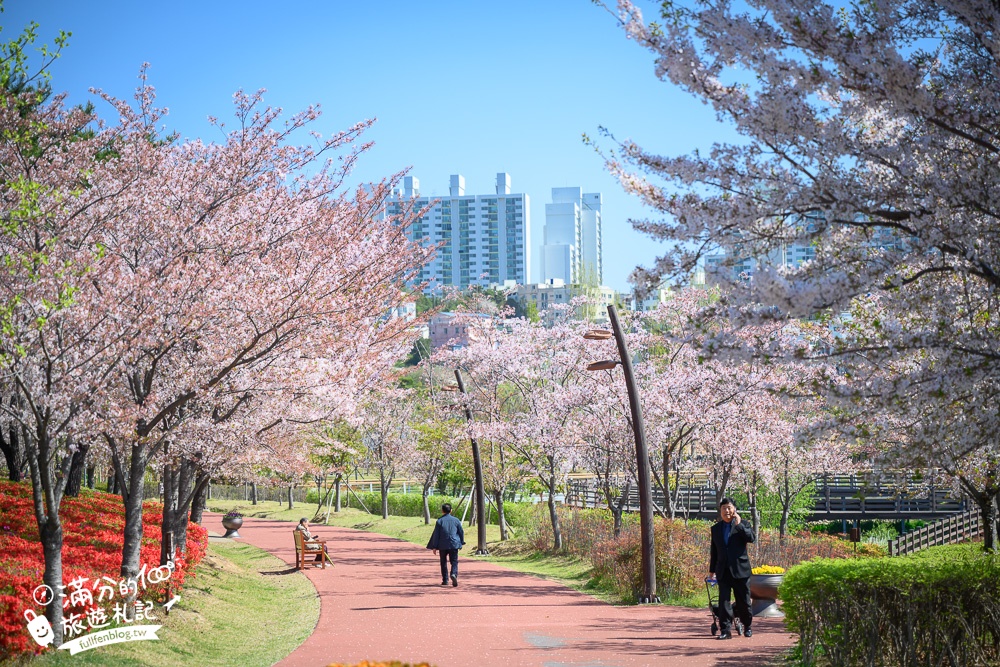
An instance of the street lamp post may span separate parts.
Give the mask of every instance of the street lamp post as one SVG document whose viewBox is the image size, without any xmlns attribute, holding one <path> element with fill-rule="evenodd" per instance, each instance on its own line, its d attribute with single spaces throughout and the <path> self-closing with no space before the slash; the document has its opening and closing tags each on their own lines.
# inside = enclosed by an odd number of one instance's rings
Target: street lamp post
<svg viewBox="0 0 1000 667">
<path fill-rule="evenodd" d="M 620 361 L 600 361 L 588 365 L 587 370 L 608 370 L 619 364 L 623 367 L 632 421 L 638 470 L 638 491 L 640 507 L 641 549 L 641 563 L 643 583 L 643 590 L 639 599 L 639 603 L 654 603 L 660 601 L 656 593 L 656 583 L 651 476 L 641 407 L 630 355 L 614 304 L 607 307 L 612 329 L 612 333 L 605 330 L 593 330 L 585 334 L 585 338 L 595 340 L 607 340 L 614 336 L 617 345 Z"/>
<path fill-rule="evenodd" d="M 470 435 L 475 475 L 475 494 L 478 544 L 477 543 L 476 555 L 488 555 L 486 531 L 485 496 L 481 458 L 477 439 Z M 460 370 L 456 368 L 454 372 L 459 390 L 463 396 L 463 408 L 467 421 L 470 425 L 473 420 L 471 410 L 468 404 L 464 382 Z"/>
</svg>

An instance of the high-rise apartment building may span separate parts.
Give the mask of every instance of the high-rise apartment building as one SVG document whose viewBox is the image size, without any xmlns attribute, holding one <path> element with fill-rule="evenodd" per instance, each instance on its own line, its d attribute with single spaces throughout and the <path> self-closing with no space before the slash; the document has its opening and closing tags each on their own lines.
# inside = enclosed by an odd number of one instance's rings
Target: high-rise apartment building
<svg viewBox="0 0 1000 667">
<path fill-rule="evenodd" d="M 522 284 L 529 281 L 530 215 L 528 194 L 512 194 L 510 176 L 505 173 L 497 173 L 495 195 L 465 195 L 465 178 L 461 175 L 451 175 L 448 197 L 424 196 L 419 193 L 419 179 L 405 176 L 402 187 L 386 200 L 385 214 L 391 217 L 399 215 L 412 203 L 415 211 L 426 209 L 408 230 L 408 237 L 424 246 L 441 245 L 436 255 L 420 272 L 419 281 L 428 283 L 427 292 L 446 285 L 464 289 L 476 285 L 502 284 L 509 279 Z"/>
<path fill-rule="evenodd" d="M 733 261 L 730 257 L 733 249 L 706 256 L 702 268 L 701 280 L 703 284 L 716 285 L 721 283 L 752 280 L 755 273 L 763 267 L 777 267 L 794 268 L 814 259 L 816 254 L 816 248 L 810 240 L 804 239 L 779 245 L 762 257 L 744 256 Z M 866 243 L 873 250 L 900 249 L 906 246 L 905 239 L 892 229 L 878 226 Z M 788 224 L 795 224 L 803 226 L 804 232 L 816 233 L 816 222 L 809 214 L 800 218 L 789 219 Z"/>
<path fill-rule="evenodd" d="M 602 195 L 598 193 L 584 193 L 580 187 L 552 188 L 552 203 L 546 204 L 546 218 L 542 250 L 541 267 L 542 281 L 561 280 L 568 284 L 586 282 L 600 285 L 603 281 L 602 246 Z"/>
</svg>

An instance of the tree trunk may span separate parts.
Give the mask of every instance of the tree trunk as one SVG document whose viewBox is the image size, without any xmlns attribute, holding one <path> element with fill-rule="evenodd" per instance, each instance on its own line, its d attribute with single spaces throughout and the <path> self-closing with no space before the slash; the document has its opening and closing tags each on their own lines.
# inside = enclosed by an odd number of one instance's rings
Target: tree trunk
<svg viewBox="0 0 1000 667">
<path fill-rule="evenodd" d="M 547 480 L 548 490 L 548 505 L 553 532 L 553 546 L 555 551 L 561 551 L 563 548 L 563 543 L 560 523 L 556 509 L 555 497 L 556 485 L 557 480 L 553 471 Z"/>
<path fill-rule="evenodd" d="M 613 522 L 614 538 L 616 539 L 620 537 L 622 529 L 622 523 L 624 508 L 627 502 L 631 486 L 631 480 L 627 480 L 617 503 L 611 503 L 609 504 L 613 517 Z"/>
<path fill-rule="evenodd" d="M 196 479 L 201 480 L 204 473 L 198 473 L 196 462 L 185 458 L 171 468 L 171 492 L 168 497 L 166 483 L 164 489 L 164 512 L 161 527 L 161 565 L 165 565 L 174 554 L 169 554 L 169 546 L 173 547 L 175 553 L 186 554 L 187 530 L 194 498 L 198 490 Z M 168 534 L 173 539 L 167 540 Z"/>
<path fill-rule="evenodd" d="M 126 478 L 117 480 L 125 510 L 125 525 L 123 531 L 123 545 L 120 575 L 127 580 L 130 591 L 125 600 L 126 608 L 126 617 L 130 620 L 134 618 L 134 604 L 137 597 L 143 525 L 144 478 L 147 460 L 144 455 L 142 443 L 133 443 L 129 445 L 130 455 L 127 460 L 129 467 L 126 476 L 123 463 L 120 459 L 115 447 L 112 447 L 112 456 L 116 464 L 116 478 Z"/>
<path fill-rule="evenodd" d="M 207 504 L 207 490 L 210 477 L 208 473 L 204 472 L 199 472 L 195 486 L 195 491 L 189 518 L 190 522 L 201 525 L 203 518 L 203 513 Z"/>
<path fill-rule="evenodd" d="M 755 535 L 759 535 L 760 525 L 760 515 L 759 510 L 757 507 L 757 495 L 756 490 L 748 494 L 748 502 L 750 503 L 751 521 L 753 530 Z"/>
<path fill-rule="evenodd" d="M 52 601 L 45 607 L 45 616 L 50 623 L 55 636 L 52 646 L 57 647 L 61 645 L 64 639 L 63 616 L 63 576 L 62 557 L 63 535 L 61 524 L 57 516 L 40 528 L 40 536 L 42 544 L 44 560 L 43 583 L 53 591 Z"/>
<path fill-rule="evenodd" d="M 994 500 L 994 496 L 984 493 L 974 495 L 974 499 L 980 509 L 982 522 L 981 526 L 983 542 L 983 550 L 989 552 L 995 552 L 997 548 L 997 512 Z"/>
<path fill-rule="evenodd" d="M 666 504 L 666 512 L 667 518 L 672 519 L 675 517 L 675 498 L 672 496 L 669 481 L 671 459 L 669 447 L 664 447 L 662 456 L 663 470 L 663 482 L 661 486 Z M 619 537 L 619 532 L 615 532 L 615 537 Z M 649 469 L 654 470 L 651 464 Z"/>
<path fill-rule="evenodd" d="M 423 486 L 422 493 L 423 515 L 425 525 L 429 525 L 431 516 L 429 506 L 429 497 L 430 483 L 425 482 Z"/>
<path fill-rule="evenodd" d="M 96 470 L 94 465 L 92 463 L 86 467 L 85 475 L 86 473 L 86 484 L 88 488 L 93 490 L 95 487 L 95 476 Z"/>
<path fill-rule="evenodd" d="M 257 481 L 252 481 L 251 484 L 251 499 L 252 505 L 258 505 Z"/>
<path fill-rule="evenodd" d="M 493 492 L 494 501 L 495 501 L 498 514 L 498 522 L 500 530 L 500 537 L 501 541 L 507 541 L 509 538 L 509 533 L 505 518 L 504 503 L 504 494 L 502 489 L 498 489 Z"/>
<path fill-rule="evenodd" d="M 380 501 L 381 509 L 381 515 L 383 519 L 388 519 L 388 485 L 380 484 L 380 489 L 381 503 Z"/>
<path fill-rule="evenodd" d="M 338 513 L 341 511 L 341 486 L 342 474 L 338 473 L 335 478 L 335 512 Z"/>
<path fill-rule="evenodd" d="M 40 432 L 37 437 L 37 446 L 26 457 L 32 484 L 33 507 L 44 557 L 43 583 L 52 591 L 53 597 L 45 609 L 45 615 L 52 627 L 54 634 L 53 646 L 58 647 L 63 643 L 64 633 L 62 612 L 64 592 L 62 551 L 63 533 L 59 510 L 72 457 L 64 457 L 57 470 L 52 469 L 55 456 L 51 450 L 52 445 L 46 433 Z"/>
<path fill-rule="evenodd" d="M 293 499 L 293 491 L 294 485 L 289 485 L 287 492 L 287 503 L 289 511 L 294 508 Z"/>
<path fill-rule="evenodd" d="M 317 486 L 317 503 L 318 501 L 317 509 L 315 513 L 318 516 L 322 510 L 323 502 L 325 498 L 322 493 L 322 483 L 324 480 L 324 478 L 317 476 L 315 479 Z"/>
<path fill-rule="evenodd" d="M 178 497 L 178 472 L 173 461 L 166 460 L 163 465 L 161 485 L 162 483 L 163 507 L 160 527 L 161 531 L 161 550 L 159 564 L 164 565 L 173 560 L 172 548 L 176 550 L 172 537 Z"/>
<path fill-rule="evenodd" d="M 84 472 L 86 468 L 86 460 L 90 445 L 81 445 L 73 454 L 69 475 L 67 479 L 65 495 L 71 497 L 78 497 L 82 483 Z"/>
<path fill-rule="evenodd" d="M 5 458 L 8 470 L 8 477 L 11 482 L 19 482 L 23 480 L 26 461 L 26 453 L 24 449 L 24 443 L 23 439 L 19 437 L 16 426 L 12 424 L 8 430 L 9 437 L 5 439 L 1 428 L 0 430 L 0 448 Z"/>
<path fill-rule="evenodd" d="M 381 506 L 381 514 L 383 519 L 388 519 L 388 496 L 389 486 L 391 483 L 391 476 L 387 480 L 384 470 L 380 470 L 380 484 Z"/>
</svg>

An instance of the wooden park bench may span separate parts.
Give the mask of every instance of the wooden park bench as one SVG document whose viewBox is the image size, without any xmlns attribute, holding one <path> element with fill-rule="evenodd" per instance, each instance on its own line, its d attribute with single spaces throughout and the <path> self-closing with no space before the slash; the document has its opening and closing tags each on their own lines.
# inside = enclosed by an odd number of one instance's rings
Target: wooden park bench
<svg viewBox="0 0 1000 667">
<path fill-rule="evenodd" d="M 327 541 L 322 539 L 305 541 L 303 533 L 297 530 L 293 530 L 296 555 L 296 569 L 302 570 L 305 566 L 307 554 L 313 556 L 319 556 L 322 568 L 325 569 L 327 563 L 333 565 L 326 552 L 325 546 Z M 307 549 L 306 544 L 311 545 L 318 545 L 319 549 Z"/>
</svg>

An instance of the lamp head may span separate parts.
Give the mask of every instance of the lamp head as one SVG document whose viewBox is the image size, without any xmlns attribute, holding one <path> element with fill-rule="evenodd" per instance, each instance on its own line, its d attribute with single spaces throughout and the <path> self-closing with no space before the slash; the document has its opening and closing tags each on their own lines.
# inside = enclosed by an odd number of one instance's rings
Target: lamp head
<svg viewBox="0 0 1000 667">
<path fill-rule="evenodd" d="M 584 334 L 583 338 L 590 340 L 609 340 L 613 335 L 612 331 L 602 330 L 590 330 Z"/>
<path fill-rule="evenodd" d="M 614 368 L 621 362 L 614 360 L 602 360 L 604 361 L 593 362 L 587 365 L 586 370 L 590 371 L 609 370 Z"/>
</svg>

